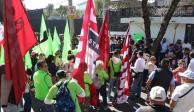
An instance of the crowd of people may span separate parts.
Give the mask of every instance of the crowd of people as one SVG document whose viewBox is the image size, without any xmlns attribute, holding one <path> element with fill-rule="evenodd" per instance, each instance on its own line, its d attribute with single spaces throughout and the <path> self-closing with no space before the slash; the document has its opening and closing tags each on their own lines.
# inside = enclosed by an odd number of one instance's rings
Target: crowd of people
<svg viewBox="0 0 194 112">
<path fill-rule="evenodd" d="M 61 58 L 61 52 L 59 51 L 55 53 L 55 57 L 51 55 L 46 58 L 45 54 L 41 54 L 31 53 L 32 62 L 33 66 L 32 69 L 27 69 L 26 72 L 28 80 L 25 92 L 23 96 L 24 102 L 24 112 L 31 112 L 31 108 L 35 112 L 79 112 L 99 111 L 100 103 L 99 95 L 102 95 L 102 101 L 103 109 L 105 110 L 109 109 L 109 105 L 117 105 L 116 99 L 117 95 L 118 77 L 122 63 L 122 57 L 119 51 L 120 47 L 113 43 L 113 38 L 110 44 L 111 54 L 108 64 L 108 69 L 105 69 L 103 61 L 99 60 L 95 61 L 95 69 L 92 78 L 87 71 L 88 67 L 87 63 L 82 63 L 85 71 L 83 75 L 84 83 L 84 88 L 81 87 L 76 80 L 71 76 L 74 69 L 75 56 L 70 50 L 68 53 L 68 62 L 63 62 Z M 130 51 L 131 55 L 129 62 L 130 64 L 130 73 L 131 83 L 129 91 L 129 99 L 132 100 L 141 98 L 141 93 L 146 91 L 147 97 L 146 101 L 148 105 L 139 108 L 135 112 L 168 112 L 172 111 L 177 112 L 194 112 L 194 104 L 192 100 L 194 96 L 194 51 L 192 51 L 191 45 L 185 41 L 184 45 L 179 39 L 175 44 L 168 44 L 166 39 L 164 38 L 155 56 L 151 54 L 141 41 L 131 45 Z M 84 98 L 82 103 L 79 102 L 80 98 Z M 164 104 L 168 102 L 169 108 Z"/>
</svg>

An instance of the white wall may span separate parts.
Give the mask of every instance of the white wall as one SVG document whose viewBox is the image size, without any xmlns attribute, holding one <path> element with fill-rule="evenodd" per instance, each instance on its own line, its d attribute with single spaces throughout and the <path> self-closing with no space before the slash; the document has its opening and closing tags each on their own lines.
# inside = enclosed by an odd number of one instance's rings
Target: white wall
<svg viewBox="0 0 194 112">
<path fill-rule="evenodd" d="M 186 24 L 182 24 L 171 23 L 168 27 L 164 37 L 166 37 L 168 42 L 171 43 L 173 42 L 174 35 L 175 33 L 175 28 L 177 24 L 178 26 L 176 30 L 175 42 L 179 39 L 183 41 L 185 36 L 185 34 Z M 130 32 L 130 33 L 132 36 L 133 38 L 134 34 L 135 34 L 139 32 L 140 33 L 145 37 L 144 26 L 144 24 L 140 23 L 131 23 Z M 160 24 L 158 23 L 152 23 L 151 26 L 151 36 L 152 38 L 156 38 L 158 34 L 160 28 Z"/>
</svg>

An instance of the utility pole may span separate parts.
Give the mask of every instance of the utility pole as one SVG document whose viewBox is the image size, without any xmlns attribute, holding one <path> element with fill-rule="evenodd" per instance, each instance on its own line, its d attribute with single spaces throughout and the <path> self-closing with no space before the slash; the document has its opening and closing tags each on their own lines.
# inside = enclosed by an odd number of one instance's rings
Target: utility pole
<svg viewBox="0 0 194 112">
<path fill-rule="evenodd" d="M 70 18 L 69 21 L 70 32 L 71 38 L 73 38 L 74 32 L 74 20 Z M 68 0 L 68 6 L 71 7 L 73 6 L 73 0 Z M 68 19 L 67 18 L 67 20 L 68 20 Z"/>
</svg>

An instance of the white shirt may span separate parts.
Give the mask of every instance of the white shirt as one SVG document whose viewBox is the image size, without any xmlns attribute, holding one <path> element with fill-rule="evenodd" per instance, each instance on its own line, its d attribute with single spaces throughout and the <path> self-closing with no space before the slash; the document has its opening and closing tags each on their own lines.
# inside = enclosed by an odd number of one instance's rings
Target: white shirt
<svg viewBox="0 0 194 112">
<path fill-rule="evenodd" d="M 188 69 L 194 72 L 194 57 L 192 60 L 191 58 L 189 65 L 188 64 Z"/>
<path fill-rule="evenodd" d="M 161 45 L 162 48 L 160 52 L 163 53 L 165 53 L 167 51 L 168 47 L 168 46 L 167 42 L 163 43 Z"/>
<path fill-rule="evenodd" d="M 178 98 L 183 95 L 191 89 L 194 85 L 194 83 L 186 83 L 184 84 L 183 84 L 175 88 L 175 90 L 172 95 L 172 98 L 170 98 L 174 101 L 176 101 L 176 105 L 174 109 L 173 108 L 173 112 L 187 112 L 192 108 L 194 107 L 194 101 L 193 103 L 194 97 L 194 89 L 191 91 L 185 96 L 181 98 Z"/>
<path fill-rule="evenodd" d="M 148 62 L 146 66 L 146 70 L 147 68 L 148 70 L 149 75 L 150 73 L 157 69 L 157 66 L 154 64 L 150 62 Z"/>
<path fill-rule="evenodd" d="M 191 51 L 192 48 L 190 43 L 185 44 L 185 42 L 182 46 L 183 50 L 185 48 L 189 48 Z"/>
<path fill-rule="evenodd" d="M 131 67 L 131 69 L 133 69 L 137 74 L 139 72 L 143 72 L 145 68 L 145 60 L 142 58 L 138 58 L 135 63 L 134 67 Z"/>
</svg>

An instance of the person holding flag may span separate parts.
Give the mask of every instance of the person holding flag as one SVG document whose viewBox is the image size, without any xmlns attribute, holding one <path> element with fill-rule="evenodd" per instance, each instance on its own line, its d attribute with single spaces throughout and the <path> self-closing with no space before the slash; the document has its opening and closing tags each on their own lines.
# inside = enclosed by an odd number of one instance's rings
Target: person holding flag
<svg viewBox="0 0 194 112">
<path fill-rule="evenodd" d="M 29 22 L 24 8 L 22 3 L 21 0 L 3 0 L 4 28 L 4 45 L 5 53 L 5 74 L 3 78 L 4 82 L 5 83 L 2 83 L 1 87 L 5 87 L 1 93 L 1 104 L 4 108 L 3 107 L 4 111 L 7 111 L 7 106 L 9 106 L 8 100 L 10 95 L 13 94 L 14 97 L 11 99 L 14 101 L 14 105 L 18 105 L 24 92 L 27 80 L 26 76 L 25 67 L 23 60 L 23 58 L 29 49 L 31 49 L 37 42 L 37 40 Z M 13 110 L 16 111 L 18 110 Z"/>
</svg>

